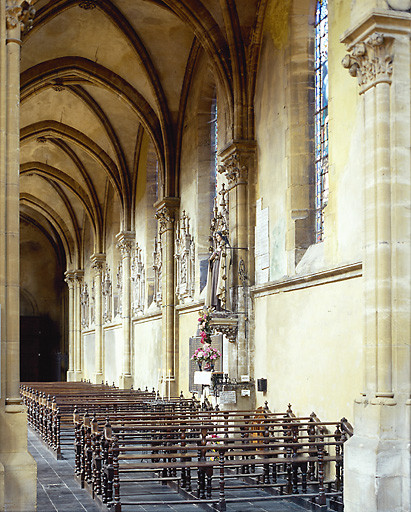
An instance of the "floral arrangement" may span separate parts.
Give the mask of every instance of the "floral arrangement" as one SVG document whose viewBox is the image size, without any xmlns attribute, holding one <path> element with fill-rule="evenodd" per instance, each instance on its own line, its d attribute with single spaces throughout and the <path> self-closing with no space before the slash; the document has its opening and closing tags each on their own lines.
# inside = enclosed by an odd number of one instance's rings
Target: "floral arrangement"
<svg viewBox="0 0 411 512">
<path fill-rule="evenodd" d="M 202 344 L 206 343 L 211 344 L 211 339 L 212 329 L 210 325 L 210 322 L 212 318 L 211 314 L 212 308 L 206 308 L 200 311 L 200 317 L 198 318 L 199 328 L 201 339 Z"/>
<path fill-rule="evenodd" d="M 221 358 L 221 353 L 216 349 L 208 345 L 204 346 L 206 347 L 199 347 L 194 353 L 191 358 L 191 359 L 196 361 L 200 363 L 201 362 L 211 363 L 213 364 L 220 356 Z"/>
</svg>

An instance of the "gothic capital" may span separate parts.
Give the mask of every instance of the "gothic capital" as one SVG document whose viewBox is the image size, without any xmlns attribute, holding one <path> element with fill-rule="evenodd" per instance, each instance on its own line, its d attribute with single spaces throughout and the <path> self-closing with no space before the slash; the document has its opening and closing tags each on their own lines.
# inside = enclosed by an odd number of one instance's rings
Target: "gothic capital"
<svg viewBox="0 0 411 512">
<path fill-rule="evenodd" d="M 374 32 L 362 41 L 356 43 L 350 48 L 350 52 L 342 59 L 342 65 L 349 70 L 350 76 L 356 76 L 361 89 L 360 93 L 364 92 L 373 86 L 382 82 L 391 83 L 393 55 L 391 54 L 392 44 L 392 38 L 378 32 Z"/>
<path fill-rule="evenodd" d="M 218 168 L 218 172 L 226 177 L 230 188 L 240 184 L 246 184 L 248 180 L 249 171 L 250 172 L 255 153 L 255 141 L 235 141 L 227 148 L 221 152 L 219 156 L 221 164 Z"/>
<path fill-rule="evenodd" d="M 8 0 L 6 4 L 6 24 L 7 30 L 11 30 L 17 28 L 20 24 L 21 30 L 26 30 L 30 29 L 32 25 L 32 21 L 36 12 L 34 7 L 30 5 L 34 0 Z"/>
<path fill-rule="evenodd" d="M 70 289 L 71 288 L 74 286 L 75 274 L 75 272 L 73 271 L 66 271 L 64 274 L 65 278 L 64 280 Z"/>
<path fill-rule="evenodd" d="M 84 276 L 84 270 L 80 269 L 78 269 L 74 271 L 74 276 L 75 282 L 80 283 L 82 283 Z"/>
<path fill-rule="evenodd" d="M 92 264 L 92 268 L 95 272 L 99 272 L 101 273 L 104 267 L 106 259 L 106 257 L 104 253 L 95 253 L 90 257 Z"/>
<path fill-rule="evenodd" d="M 169 197 L 155 203 L 156 213 L 156 217 L 159 223 L 159 231 L 161 235 L 168 230 L 172 229 L 175 219 L 175 214 L 179 207 L 180 199 L 175 197 Z"/>
<path fill-rule="evenodd" d="M 124 231 L 122 232 L 121 232 L 116 235 L 117 241 L 117 247 L 120 251 L 123 257 L 128 256 L 130 256 L 135 242 L 135 232 Z"/>
</svg>

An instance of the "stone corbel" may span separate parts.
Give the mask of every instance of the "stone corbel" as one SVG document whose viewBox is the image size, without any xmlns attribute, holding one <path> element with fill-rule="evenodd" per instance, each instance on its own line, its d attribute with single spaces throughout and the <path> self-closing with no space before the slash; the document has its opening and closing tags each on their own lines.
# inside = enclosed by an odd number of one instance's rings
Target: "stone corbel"
<svg viewBox="0 0 411 512">
<path fill-rule="evenodd" d="M 234 343 L 236 342 L 238 330 L 238 321 L 237 317 L 230 316 L 221 317 L 223 316 L 214 316 L 214 313 L 210 322 L 210 327 L 217 332 L 222 334 L 226 336 L 229 342 Z"/>
<path fill-rule="evenodd" d="M 392 68 L 393 56 L 391 52 L 392 44 L 393 39 L 379 32 L 375 32 L 361 41 L 356 43 L 349 49 L 350 53 L 345 56 L 342 61 L 342 65 L 349 70 L 350 76 L 356 76 L 361 89 L 359 93 L 363 93 L 378 83 L 384 82 L 391 83 Z"/>
</svg>

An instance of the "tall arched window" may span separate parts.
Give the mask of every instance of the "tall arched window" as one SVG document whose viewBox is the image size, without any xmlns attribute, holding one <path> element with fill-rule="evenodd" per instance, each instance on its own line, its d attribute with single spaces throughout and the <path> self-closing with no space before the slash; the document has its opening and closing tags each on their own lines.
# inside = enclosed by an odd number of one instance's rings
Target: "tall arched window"
<svg viewBox="0 0 411 512">
<path fill-rule="evenodd" d="M 315 182 L 316 186 L 315 195 L 316 221 L 316 242 L 322 242 L 324 234 L 324 209 L 328 201 L 328 193 L 329 189 L 328 184 L 328 0 L 318 0 L 316 5 L 315 26 Z"/>
</svg>

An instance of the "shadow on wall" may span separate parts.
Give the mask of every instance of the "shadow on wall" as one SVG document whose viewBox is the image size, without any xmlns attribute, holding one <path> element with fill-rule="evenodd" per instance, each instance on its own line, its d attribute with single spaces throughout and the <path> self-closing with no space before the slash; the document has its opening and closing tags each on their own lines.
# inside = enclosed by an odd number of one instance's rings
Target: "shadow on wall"
<svg viewBox="0 0 411 512">
<path fill-rule="evenodd" d="M 67 370 L 67 356 L 60 352 L 60 335 L 59 330 L 55 322 L 47 315 L 41 316 L 20 316 L 20 381 L 25 382 L 50 381 L 60 381 Z"/>
</svg>

